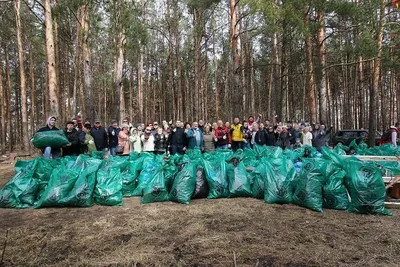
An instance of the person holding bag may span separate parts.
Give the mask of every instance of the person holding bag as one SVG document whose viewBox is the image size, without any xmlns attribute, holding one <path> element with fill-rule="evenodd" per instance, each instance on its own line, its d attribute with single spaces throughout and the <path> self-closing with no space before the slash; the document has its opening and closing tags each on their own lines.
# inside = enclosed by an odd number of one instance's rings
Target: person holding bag
<svg viewBox="0 0 400 267">
<path fill-rule="evenodd" d="M 119 155 L 128 155 L 130 151 L 129 134 L 129 126 L 124 124 L 122 127 L 121 131 L 118 134 L 118 145 L 115 150 L 116 154 Z"/>
</svg>

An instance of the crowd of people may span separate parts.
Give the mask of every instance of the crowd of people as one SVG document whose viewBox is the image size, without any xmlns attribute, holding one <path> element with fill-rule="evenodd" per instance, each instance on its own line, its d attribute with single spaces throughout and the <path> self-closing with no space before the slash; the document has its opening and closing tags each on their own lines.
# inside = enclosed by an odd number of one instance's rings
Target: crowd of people
<svg viewBox="0 0 400 267">
<path fill-rule="evenodd" d="M 212 123 L 206 123 L 203 119 L 193 123 L 177 121 L 163 121 L 160 126 L 157 122 L 144 124 L 138 122 L 134 127 L 127 117 L 120 126 L 117 120 L 113 120 L 108 128 L 103 127 L 99 119 L 95 119 L 93 126 L 90 120 L 83 121 L 79 116 L 66 123 L 64 131 L 70 143 L 62 148 L 62 156 L 85 154 L 90 154 L 94 151 L 108 151 L 109 155 L 127 155 L 131 152 L 151 152 L 157 154 L 184 154 L 186 150 L 198 148 L 205 152 L 211 152 L 217 149 L 231 149 L 235 151 L 239 149 L 252 148 L 256 145 L 263 146 L 278 146 L 284 149 L 295 149 L 305 145 L 313 146 L 318 150 L 328 145 L 328 136 L 333 126 L 328 127 L 324 124 L 293 123 L 289 121 L 285 123 L 271 123 L 267 121 L 262 122 L 262 118 L 260 114 L 256 120 L 251 116 L 246 120 L 242 122 L 238 118 L 234 118 L 233 123 L 220 121 Z M 47 147 L 42 151 L 45 158 L 58 158 L 61 152 L 60 148 Z M 38 132 L 45 131 L 58 130 L 55 117 L 49 117 L 45 127 L 41 128 Z"/>
</svg>

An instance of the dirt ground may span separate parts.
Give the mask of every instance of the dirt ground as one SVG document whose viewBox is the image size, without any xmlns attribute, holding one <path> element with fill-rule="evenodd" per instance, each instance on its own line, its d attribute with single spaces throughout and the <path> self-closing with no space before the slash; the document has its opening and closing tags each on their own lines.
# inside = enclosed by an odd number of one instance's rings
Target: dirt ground
<svg viewBox="0 0 400 267">
<path fill-rule="evenodd" d="M 57 208 L 17 210 L 9 209 L 0 209 L 0 265 L 7 266 L 289 266 L 400 266 L 400 210 L 393 210 L 394 217 L 356 215 L 341 211 L 325 210 L 322 214 L 292 205 L 268 205 L 257 199 L 246 199 L 194 200 L 189 206 L 169 202 L 141 205 L 138 198 L 125 199 L 123 207 L 112 207 L 96 206 L 89 208 Z M 13 165 L 1 163 L 0 168 L 0 189 L 13 174 Z M 7 245 L 3 245 L 8 232 Z M 3 261 L 1 258 L 4 247 Z"/>
</svg>

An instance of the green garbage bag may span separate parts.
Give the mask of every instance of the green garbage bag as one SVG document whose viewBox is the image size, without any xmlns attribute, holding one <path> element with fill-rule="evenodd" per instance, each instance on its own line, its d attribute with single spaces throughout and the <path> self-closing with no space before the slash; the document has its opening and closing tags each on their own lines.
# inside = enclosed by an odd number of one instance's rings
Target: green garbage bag
<svg viewBox="0 0 400 267">
<path fill-rule="evenodd" d="M 80 172 L 76 181 L 73 187 L 69 193 L 63 198 L 60 201 L 64 206 L 89 207 L 93 205 L 93 192 L 95 187 L 96 181 L 96 175 L 102 161 L 98 159 L 95 159 L 88 157 L 86 162 L 84 167 Z"/>
<path fill-rule="evenodd" d="M 325 177 L 322 172 L 324 161 L 319 159 L 308 159 L 304 158 L 302 167 L 301 171 L 297 175 L 293 183 L 294 190 L 293 197 L 293 203 L 303 207 L 305 207 L 318 212 L 322 212 L 323 203 L 322 188 L 325 181 Z"/>
<path fill-rule="evenodd" d="M 216 159 L 212 161 L 204 160 L 203 163 L 207 181 L 209 186 L 209 193 L 208 198 L 211 199 L 221 198 L 225 198 L 229 196 L 229 188 L 227 178 L 227 164 L 224 160 Z"/>
<path fill-rule="evenodd" d="M 342 210 L 346 210 L 349 205 L 349 200 L 348 193 L 345 187 L 344 182 L 344 178 L 346 174 L 344 170 L 340 167 L 334 164 L 327 164 L 327 168 L 326 175 L 327 179 L 326 183 L 323 187 L 323 208 Z"/>
<path fill-rule="evenodd" d="M 64 207 L 65 205 L 61 200 L 68 195 L 73 188 L 79 176 L 79 172 L 75 169 L 65 168 L 65 166 L 60 166 L 53 170 L 51 175 L 50 180 L 45 190 L 41 196 L 38 202 L 36 203 L 35 208 L 52 207 Z"/>
<path fill-rule="evenodd" d="M 180 203 L 185 204 L 189 204 L 196 185 L 196 164 L 192 162 L 186 164 L 183 169 L 176 174 L 171 190 L 169 197 L 169 200 Z"/>
<path fill-rule="evenodd" d="M 260 161 L 258 165 L 251 174 L 251 180 L 252 184 L 251 186 L 252 196 L 253 198 L 262 199 L 264 198 L 264 185 L 267 174 L 269 170 L 267 169 L 267 165 L 263 162 Z"/>
<path fill-rule="evenodd" d="M 157 170 L 152 177 L 145 187 L 143 191 L 143 196 L 141 199 L 141 203 L 143 204 L 147 203 L 160 202 L 164 202 L 169 200 L 169 195 L 168 190 L 165 183 L 165 176 L 166 170 L 168 167 L 167 163 L 165 165 Z"/>
<path fill-rule="evenodd" d="M 37 199 L 39 199 L 44 191 L 45 191 L 47 185 L 50 179 L 53 170 L 57 167 L 59 166 L 58 161 L 54 160 L 47 159 L 42 157 L 37 157 L 39 158 L 36 158 L 37 163 L 35 171 L 34 176 L 38 181 L 39 186 Z"/>
<path fill-rule="evenodd" d="M 129 157 L 121 156 L 111 156 L 113 157 L 109 157 L 109 162 L 111 167 L 115 167 L 119 168 L 122 173 L 128 166 L 130 164 Z"/>
<path fill-rule="evenodd" d="M 134 192 L 139 182 L 138 178 L 143 167 L 143 158 L 137 158 L 136 160 L 130 161 L 129 160 L 129 165 L 123 170 L 122 175 L 123 183 L 122 192 L 124 197 L 130 197 L 134 196 Z"/>
<path fill-rule="evenodd" d="M 18 166 L 17 168 L 19 171 L 3 188 L 0 192 L 0 208 L 16 208 L 20 209 L 25 208 L 29 208 L 33 206 L 35 202 L 39 186 L 37 179 L 33 178 L 34 171 L 35 169 L 36 161 L 31 161 L 23 171 Z M 21 166 L 21 162 L 17 165 Z"/>
<path fill-rule="evenodd" d="M 251 197 L 252 195 L 251 186 L 250 182 L 246 168 L 243 163 L 239 163 L 236 167 L 234 166 L 229 166 L 228 169 L 228 177 L 229 193 L 229 197 Z"/>
<path fill-rule="evenodd" d="M 36 132 L 33 137 L 32 140 L 32 144 L 37 148 L 41 149 L 46 147 L 59 148 L 60 148 L 70 143 L 65 135 L 63 130 L 55 130 L 57 131 L 52 131 Z"/>
<path fill-rule="evenodd" d="M 373 163 L 367 162 L 363 162 L 354 158 L 350 158 L 346 163 L 344 168 L 346 172 L 345 183 L 346 187 L 350 194 L 351 201 L 349 206 L 348 211 L 356 213 L 366 214 L 387 215 L 393 215 L 390 211 L 385 208 L 386 189 L 382 177 L 380 170 Z"/>
<path fill-rule="evenodd" d="M 218 159 L 221 159 L 226 161 L 230 159 L 231 159 L 231 158 L 233 154 L 232 150 L 228 149 L 217 149 L 214 153 L 214 157 Z"/>
<path fill-rule="evenodd" d="M 256 150 L 246 148 L 243 153 L 243 157 L 242 161 L 246 167 L 246 168 L 250 168 L 254 169 L 258 166 L 259 160 L 261 157 L 261 155 L 256 155 L 258 154 L 254 151 Z"/>
<path fill-rule="evenodd" d="M 143 168 L 139 175 L 137 184 L 136 188 L 132 191 L 132 196 L 141 196 L 143 195 L 143 191 L 146 186 L 146 185 L 154 174 L 161 163 L 159 161 L 149 160 L 144 160 L 143 163 Z"/>
<path fill-rule="evenodd" d="M 122 177 L 119 167 L 111 167 L 109 163 L 98 170 L 97 175 L 97 182 L 94 191 L 94 200 L 96 204 L 107 206 L 119 206 L 123 205 L 123 195 L 122 190 L 123 186 L 122 181 Z"/>
<path fill-rule="evenodd" d="M 264 202 L 272 204 L 287 204 L 292 202 L 292 183 L 296 172 L 292 161 L 284 157 L 280 158 L 275 158 L 263 161 L 266 166 L 266 174 L 264 186 Z"/>
<path fill-rule="evenodd" d="M 17 174 L 21 172 L 26 171 L 27 168 L 31 169 L 35 169 L 37 165 L 37 159 L 39 158 L 37 158 L 33 160 L 17 160 L 14 166 L 14 174 Z"/>
<path fill-rule="evenodd" d="M 92 151 L 91 153 L 91 157 L 94 157 L 92 158 L 103 160 L 104 158 L 105 152 L 103 151 Z"/>
</svg>

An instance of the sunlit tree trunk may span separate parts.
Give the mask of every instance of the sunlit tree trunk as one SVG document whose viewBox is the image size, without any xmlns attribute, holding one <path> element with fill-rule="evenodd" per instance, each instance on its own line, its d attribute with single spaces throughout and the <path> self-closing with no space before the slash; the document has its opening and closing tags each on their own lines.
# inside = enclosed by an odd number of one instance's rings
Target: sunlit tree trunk
<svg viewBox="0 0 400 267">
<path fill-rule="evenodd" d="M 369 118 L 369 135 L 368 142 L 369 146 L 375 146 L 375 133 L 377 129 L 376 115 L 377 111 L 377 103 L 376 98 L 378 94 L 379 90 L 379 85 L 381 69 L 382 45 L 384 31 L 385 21 L 385 0 L 380 0 L 380 6 L 378 26 L 376 34 L 377 45 L 378 51 L 376 59 L 374 60 L 373 69 L 373 83 L 370 89 L 370 95 Z"/>
<path fill-rule="evenodd" d="M 58 93 L 57 86 L 57 78 L 55 66 L 55 54 L 53 28 L 53 22 L 52 18 L 50 0 L 43 0 L 43 4 L 45 9 L 45 15 L 46 37 L 46 54 L 47 58 L 48 78 L 48 87 L 50 104 L 50 108 L 49 110 L 52 115 L 58 118 L 60 117 L 60 110 L 58 100 L 57 91 Z"/>
<path fill-rule="evenodd" d="M 0 54 L 0 91 L 1 111 L 1 153 L 4 154 L 6 150 L 6 145 L 7 125 L 7 100 L 5 88 L 3 85 L 3 59 L 1 56 L 1 52 Z"/>
<path fill-rule="evenodd" d="M 34 68 L 33 53 L 33 48 L 30 44 L 29 47 L 29 63 L 30 83 L 30 91 L 31 111 L 31 132 L 32 136 L 33 134 L 36 130 L 36 95 L 35 76 Z"/>
<path fill-rule="evenodd" d="M 308 33 L 306 33 L 305 40 L 306 51 L 307 73 L 307 80 L 306 84 L 307 88 L 308 102 L 309 117 L 311 122 L 316 122 L 317 118 L 316 117 L 316 96 L 315 87 L 314 70 L 313 57 L 312 44 L 311 35 Z M 309 14 L 308 10 L 305 14 L 304 19 L 304 23 L 309 26 Z"/>
<path fill-rule="evenodd" d="M 325 14 L 323 10 L 317 10 L 317 18 L 320 26 L 317 32 L 317 46 L 318 44 L 317 50 L 321 68 L 321 78 L 318 83 L 319 99 L 319 118 L 321 122 L 327 123 L 327 108 L 328 110 L 327 101 L 327 83 L 326 74 L 327 76 L 326 67 L 326 45 L 325 38 L 326 40 L 325 21 Z"/>
<path fill-rule="evenodd" d="M 232 73 L 231 77 L 233 77 L 232 81 L 233 83 L 231 90 L 233 101 L 231 108 L 231 113 L 236 117 L 243 117 L 242 103 L 242 94 L 240 94 L 240 79 L 239 62 L 238 39 L 239 39 L 238 30 L 237 16 L 238 0 L 230 0 L 230 27 L 231 41 L 232 61 L 233 65 Z"/>
</svg>

